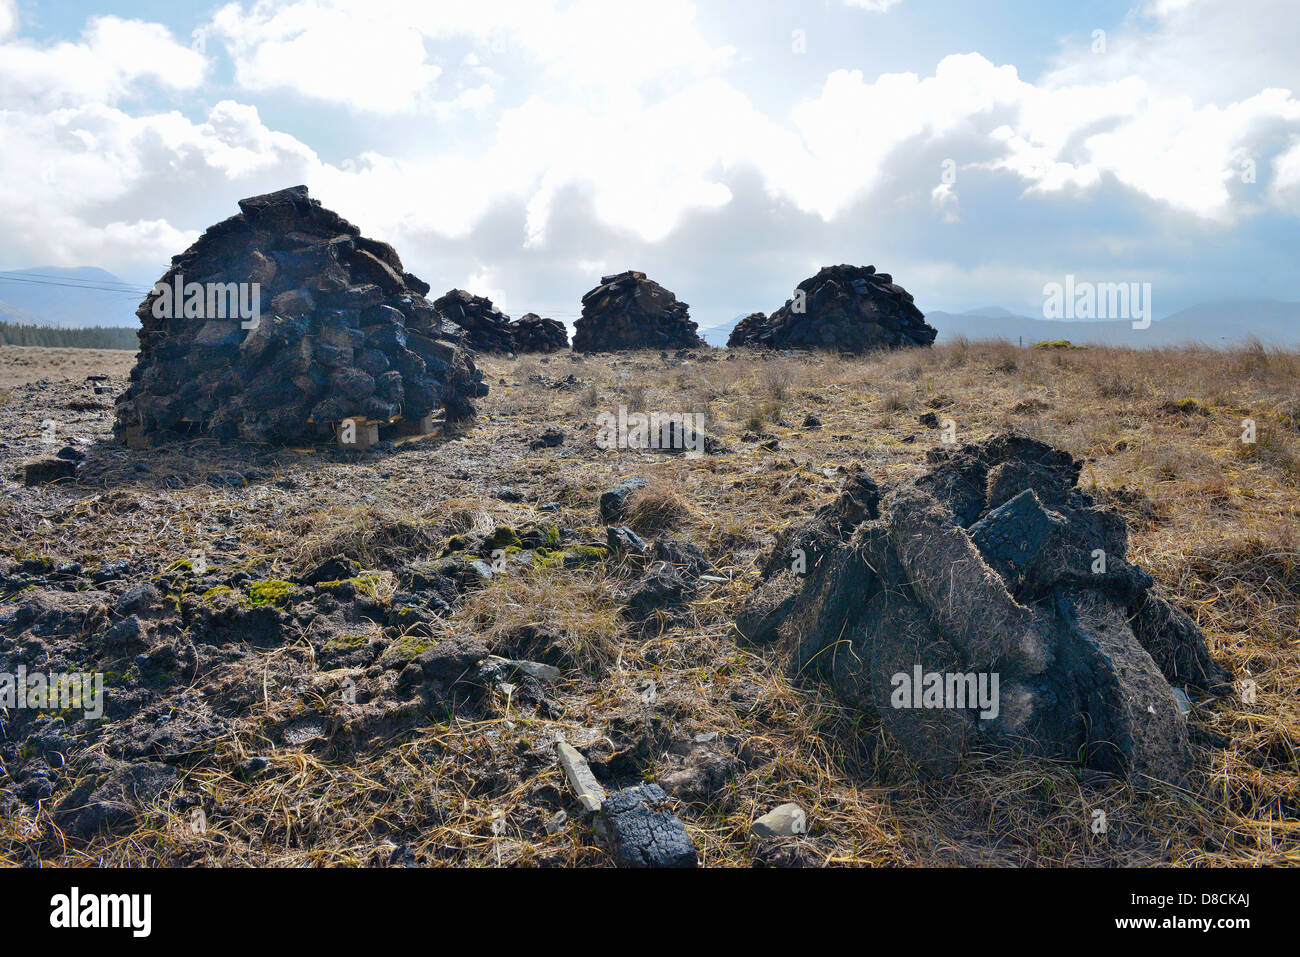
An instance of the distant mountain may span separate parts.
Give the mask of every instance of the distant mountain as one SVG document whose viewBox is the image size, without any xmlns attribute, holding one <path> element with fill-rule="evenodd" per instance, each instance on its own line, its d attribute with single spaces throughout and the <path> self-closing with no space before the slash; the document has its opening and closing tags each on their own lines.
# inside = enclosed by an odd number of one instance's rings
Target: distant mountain
<svg viewBox="0 0 1300 957">
<path fill-rule="evenodd" d="M 731 332 L 734 328 L 749 312 L 738 315 L 728 322 L 698 330 L 700 335 L 710 346 L 725 347 Z"/>
<path fill-rule="evenodd" d="M 1016 315 L 1009 310 L 999 306 L 989 306 L 963 311 L 960 315 L 964 317 L 1007 318 L 1011 318 Z"/>
<path fill-rule="evenodd" d="M 33 325 L 42 324 L 39 318 L 26 310 L 10 304 L 0 301 L 0 322 L 8 323 L 16 325 Z"/>
<path fill-rule="evenodd" d="M 1153 321 L 1148 329 L 1133 329 L 1131 321 L 1065 321 L 1017 316 L 1001 309 L 984 309 L 958 314 L 935 311 L 927 314 L 927 321 L 939 331 L 937 342 L 949 341 L 960 335 L 972 340 L 1001 339 L 1030 345 L 1038 342 L 1065 339 L 1077 344 L 1099 344 L 1142 348 L 1197 343 L 1218 347 L 1238 346 L 1255 339 L 1269 345 L 1300 348 L 1300 303 L 1269 300 L 1242 300 L 1198 304 L 1162 319 Z"/>
<path fill-rule="evenodd" d="M 134 311 L 144 297 L 144 291 L 106 271 L 95 267 L 77 267 L 73 268 L 47 266 L 25 269 L 0 271 L 0 319 L 16 323 L 41 324 L 80 328 L 98 326 L 138 327 Z"/>
</svg>

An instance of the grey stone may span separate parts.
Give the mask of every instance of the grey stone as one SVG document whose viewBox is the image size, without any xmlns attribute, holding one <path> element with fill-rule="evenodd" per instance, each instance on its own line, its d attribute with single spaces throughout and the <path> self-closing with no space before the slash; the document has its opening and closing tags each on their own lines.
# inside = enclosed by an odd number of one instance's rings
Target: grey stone
<svg viewBox="0 0 1300 957">
<path fill-rule="evenodd" d="M 562 677 L 562 673 L 559 668 L 548 664 L 531 661 L 509 659 L 492 656 L 491 660 L 498 662 L 505 667 L 512 668 L 539 681 L 546 683 L 554 683 Z"/>
<path fill-rule="evenodd" d="M 753 822 L 751 826 L 751 834 L 759 838 L 788 837 L 806 833 L 807 829 L 806 813 L 798 803 L 786 803 L 775 808 Z"/>
<path fill-rule="evenodd" d="M 558 741 L 556 747 L 558 760 L 572 789 L 585 810 L 590 813 L 600 812 L 606 798 L 606 793 L 595 777 L 583 755 L 570 745 L 563 741 Z"/>
<path fill-rule="evenodd" d="M 610 525 L 616 525 L 623 517 L 626 510 L 627 500 L 631 493 L 647 486 L 647 480 L 639 476 L 634 476 L 624 480 L 602 494 L 599 500 L 599 508 L 602 519 Z"/>
</svg>

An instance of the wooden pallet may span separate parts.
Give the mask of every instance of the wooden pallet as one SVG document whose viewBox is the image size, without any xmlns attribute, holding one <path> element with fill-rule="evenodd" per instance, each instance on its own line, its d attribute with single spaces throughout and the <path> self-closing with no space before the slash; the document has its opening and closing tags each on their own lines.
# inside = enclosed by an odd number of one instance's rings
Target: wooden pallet
<svg viewBox="0 0 1300 957">
<path fill-rule="evenodd" d="M 382 420 L 374 420 L 359 416 L 344 418 L 336 425 L 336 439 L 339 446 L 344 449 L 360 451 L 370 447 L 379 441 L 379 426 L 386 423 Z"/>
</svg>

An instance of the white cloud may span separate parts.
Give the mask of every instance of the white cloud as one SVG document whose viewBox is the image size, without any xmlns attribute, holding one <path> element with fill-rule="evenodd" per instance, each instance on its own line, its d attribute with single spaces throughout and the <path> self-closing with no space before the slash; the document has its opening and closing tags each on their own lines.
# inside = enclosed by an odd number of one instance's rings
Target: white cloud
<svg viewBox="0 0 1300 957">
<path fill-rule="evenodd" d="M 255 92 L 282 89 L 292 90 L 310 98 L 339 103 L 361 110 L 393 114 L 426 106 L 441 69 L 427 61 L 423 36 L 384 3 L 348 4 L 308 1 L 282 6 L 260 2 L 247 12 L 236 3 L 219 9 L 212 22 L 212 34 L 225 40 L 235 63 L 237 81 L 244 89 Z M 360 68 L 345 68 L 342 64 L 356 64 Z"/>
<path fill-rule="evenodd" d="M 1294 138 L 1289 149 L 1277 156 L 1273 162 L 1273 181 L 1271 187 L 1271 195 L 1274 202 L 1294 215 L 1300 215 L 1300 136 Z"/>
<path fill-rule="evenodd" d="M 941 183 L 931 191 L 931 205 L 940 215 L 943 222 L 948 223 L 955 223 L 959 221 L 958 209 L 959 203 L 959 196 L 953 185 L 949 183 Z"/>
<path fill-rule="evenodd" d="M 883 13 L 900 4 L 903 0 L 844 0 L 845 5 L 857 7 L 872 12 Z"/>
<path fill-rule="evenodd" d="M 4 89 L 4 103 L 10 107 L 23 103 L 44 107 L 116 102 L 144 80 L 172 90 L 191 90 L 201 85 L 206 64 L 203 55 L 177 42 L 163 25 L 106 15 L 90 19 L 79 43 L 63 42 L 46 47 L 11 36 L 0 44 L 0 89 Z M 0 27 L 5 17 L 0 13 Z"/>
<path fill-rule="evenodd" d="M 211 31 L 226 41 L 235 63 L 237 81 L 248 91 L 291 90 L 306 97 L 382 114 L 452 110 L 470 94 L 473 106 L 488 100 L 485 93 L 454 92 L 457 80 L 466 87 L 472 77 L 502 72 L 484 64 L 500 63 L 513 70 L 519 64 L 543 71 L 529 86 L 552 86 L 614 97 L 653 82 L 683 83 L 711 73 L 730 61 L 734 50 L 709 44 L 696 28 L 694 6 L 684 0 L 626 0 L 615 5 L 598 0 L 478 0 L 474 3 L 430 3 L 423 0 L 258 0 L 249 6 L 231 2 L 215 14 Z M 321 64 L 366 63 L 362 69 L 320 69 Z M 437 60 L 456 61 L 453 76 L 446 76 Z M 475 46 L 467 56 L 463 51 L 466 43 Z"/>
<path fill-rule="evenodd" d="M 196 237 L 194 226 L 230 214 L 223 199 L 233 192 L 240 196 L 309 178 L 320 164 L 312 151 L 289 135 L 266 128 L 254 107 L 223 101 L 213 107 L 205 122 L 195 123 L 174 112 L 135 117 L 103 104 L 63 109 L 44 114 L 0 111 L 0 138 L 7 146 L 0 154 L 0 219 L 7 227 L 0 239 L 0 258 L 12 261 L 73 265 L 91 262 L 104 266 L 164 262 Z"/>
<path fill-rule="evenodd" d="M 19 21 L 16 0 L 0 0 L 0 39 L 3 39 L 16 31 Z"/>
<path fill-rule="evenodd" d="M 1113 189 L 1223 229 L 1270 205 L 1300 215 L 1300 101 L 1283 86 L 1296 71 L 1267 54 L 1252 60 L 1258 37 L 1226 20 L 1272 28 L 1273 0 L 1160 2 L 1110 34 L 1106 57 L 1069 49 L 1035 82 L 974 52 L 944 57 L 931 72 L 882 74 L 838 68 L 790 110 L 774 110 L 730 73 L 736 51 L 707 32 L 686 0 L 633 0 L 615 7 L 593 0 L 483 0 L 476 4 L 399 3 L 395 0 L 260 0 L 221 7 L 207 32 L 232 58 L 237 90 L 214 106 L 185 114 L 118 105 L 148 84 L 205 94 L 205 59 L 155 24 L 104 16 L 90 21 L 79 42 L 45 45 L 0 39 L 0 223 L 0 257 L 12 262 L 156 262 L 181 249 L 194 231 L 230 213 L 237 197 L 298 182 L 372 234 L 419 251 L 471 240 L 485 221 L 526 255 L 544 256 L 572 236 L 575 195 L 592 233 L 634 247 L 666 240 L 700 214 L 744 216 L 736 183 L 751 177 L 767 204 L 835 227 L 866 203 L 891 204 L 954 237 L 986 215 L 976 183 L 1001 183 L 1027 203 L 1085 204 Z M 311 101 L 303 128 L 312 130 L 347 107 L 338 124 L 402 133 L 382 142 L 345 136 L 310 145 L 267 124 L 258 108 L 284 91 Z M 502 295 L 511 276 L 480 249 L 457 263 L 453 275 Z M 572 258 L 620 265 L 608 248 L 580 247 Z M 961 169 L 961 187 L 938 180 L 944 157 Z M 1178 61 L 1170 37 L 1203 55 Z M 1260 183 L 1242 183 L 1242 164 L 1254 161 Z M 522 212 L 522 224 L 491 218 L 503 209 Z M 1233 79 L 1212 90 L 1201 79 L 1229 73 Z"/>
<path fill-rule="evenodd" d="M 1076 84 L 1097 85 L 1130 77 L 1141 77 L 1153 93 L 1164 97 L 1187 96 L 1197 105 L 1212 103 L 1221 105 L 1248 98 L 1271 86 L 1300 92 L 1300 59 L 1293 54 L 1300 45 L 1300 21 L 1294 0 L 1157 0 L 1144 8 L 1149 20 L 1131 19 L 1123 28 L 1108 31 L 1105 55 L 1090 52 L 1090 38 L 1084 37 L 1061 53 L 1053 70 L 1043 77 L 1039 85 L 1054 87 Z"/>
</svg>

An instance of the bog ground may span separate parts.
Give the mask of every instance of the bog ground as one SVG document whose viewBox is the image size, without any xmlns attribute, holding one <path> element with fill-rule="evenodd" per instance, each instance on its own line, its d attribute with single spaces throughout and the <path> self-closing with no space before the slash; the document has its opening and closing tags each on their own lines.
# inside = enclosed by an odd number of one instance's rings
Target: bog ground
<svg viewBox="0 0 1300 957">
<path fill-rule="evenodd" d="M 961 343 L 860 359 L 702 350 L 480 361 L 491 390 L 473 423 L 365 453 L 185 441 L 137 452 L 111 443 L 112 394 L 95 395 L 84 376 L 104 372 L 120 392 L 133 359 L 127 353 L 0 349 L 1 657 L 6 666 L 104 673 L 106 717 L 9 711 L 0 752 L 0 862 L 79 864 L 608 864 L 555 760 L 556 733 L 583 752 L 608 790 L 654 779 L 664 786 L 707 866 L 1010 864 L 1048 865 L 1253 864 L 1300 861 L 1300 668 L 1296 660 L 1300 602 L 1300 355 L 1256 349 L 1233 351 L 1036 348 Z M 928 413 L 968 443 L 1014 427 L 1083 459 L 1082 486 L 1129 521 L 1131 555 L 1200 626 L 1236 691 L 1191 701 L 1193 772 L 1186 786 L 1145 789 L 1068 764 L 987 758 L 944 778 L 923 776 L 882 730 L 816 684 L 792 679 L 785 649 L 755 650 L 738 641 L 731 624 L 779 530 L 807 518 L 859 469 L 884 482 L 917 472 L 946 431 L 920 423 Z M 628 500 L 624 523 L 708 572 L 690 591 L 630 614 L 646 584 L 640 569 L 609 549 L 599 495 L 633 474 L 648 479 Z M 596 415 L 627 409 L 704 412 L 719 446 L 702 458 L 598 449 Z M 504 658 L 550 663 L 559 679 L 516 673 L 464 687 L 452 680 L 456 657 L 479 647 Z M 27 488 L 16 475 L 23 459 L 67 445 L 87 453 L 75 483 Z M 807 836 L 756 841 L 750 823 L 792 800 L 807 809 Z M 451 596 L 421 591 L 422 574 L 445 558 L 458 559 L 463 588 Z M 467 550 L 498 545 L 505 570 L 481 577 Z M 1258 440 L 1241 441 L 1247 418 Z"/>
</svg>

